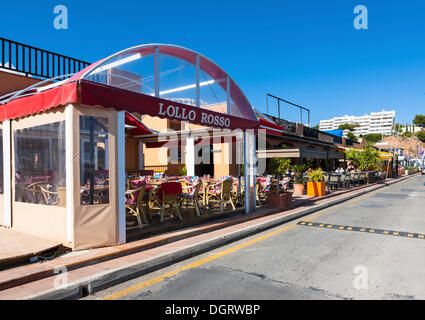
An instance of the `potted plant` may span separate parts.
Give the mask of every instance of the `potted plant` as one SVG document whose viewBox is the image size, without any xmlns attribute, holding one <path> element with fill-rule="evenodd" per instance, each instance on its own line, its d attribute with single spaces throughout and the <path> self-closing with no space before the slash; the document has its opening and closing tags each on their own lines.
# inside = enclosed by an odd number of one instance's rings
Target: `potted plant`
<svg viewBox="0 0 425 320">
<path fill-rule="evenodd" d="M 309 180 L 307 183 L 307 195 L 315 197 L 320 197 L 325 195 L 326 193 L 326 183 L 322 180 L 324 180 L 324 175 L 322 170 L 320 169 L 316 169 L 318 170 L 312 170 L 309 175 Z"/>
<path fill-rule="evenodd" d="M 286 187 L 289 180 L 288 178 L 284 178 L 281 186 L 280 180 L 284 175 L 290 166 L 290 159 L 277 158 L 273 158 L 269 165 L 269 170 L 277 179 L 277 181 L 273 183 L 270 188 L 270 191 L 267 197 L 267 202 L 269 206 L 279 209 L 283 210 L 288 208 L 291 204 L 292 200 L 292 193 L 286 191 Z"/>
<path fill-rule="evenodd" d="M 294 185 L 294 195 L 304 195 L 305 187 L 305 179 L 303 179 L 303 174 L 305 171 L 307 167 L 306 165 L 293 165 L 292 167 L 291 165 L 292 172 L 293 170 L 295 174 Z"/>
</svg>

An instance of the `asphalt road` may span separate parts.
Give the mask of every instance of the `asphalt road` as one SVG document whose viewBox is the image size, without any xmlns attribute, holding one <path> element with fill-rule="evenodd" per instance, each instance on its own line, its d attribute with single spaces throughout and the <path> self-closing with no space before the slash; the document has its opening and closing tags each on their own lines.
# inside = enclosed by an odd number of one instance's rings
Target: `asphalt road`
<svg viewBox="0 0 425 320">
<path fill-rule="evenodd" d="M 415 233 L 425 234 L 425 176 L 417 176 L 408 180 L 324 210 L 311 215 L 206 253 L 96 293 L 83 299 L 99 299 L 107 297 L 118 299 L 250 299 L 405 299 L 425 299 L 425 240 Z M 347 227 L 363 227 L 366 231 L 347 231 Z M 314 226 L 296 224 L 303 220 L 320 225 Z M 409 232 L 410 236 L 393 235 L 394 231 Z M 344 226 L 344 230 L 326 227 L 336 225 Z M 188 270 L 179 269 L 189 264 Z"/>
</svg>

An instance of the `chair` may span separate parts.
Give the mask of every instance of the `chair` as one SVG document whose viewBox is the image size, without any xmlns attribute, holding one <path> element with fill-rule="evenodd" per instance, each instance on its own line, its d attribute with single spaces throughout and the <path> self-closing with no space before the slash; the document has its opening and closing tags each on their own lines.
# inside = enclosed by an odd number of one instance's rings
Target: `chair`
<svg viewBox="0 0 425 320">
<path fill-rule="evenodd" d="M 359 173 L 353 173 L 352 176 L 353 181 L 353 185 L 355 186 L 360 184 L 359 179 Z"/>
<path fill-rule="evenodd" d="M 340 183 L 340 176 L 337 174 L 331 173 L 329 176 L 329 187 L 331 191 L 333 188 L 333 187 L 337 190 L 338 190 Z"/>
<path fill-rule="evenodd" d="M 161 208 L 161 206 L 159 202 L 158 193 L 160 187 L 158 186 L 149 185 L 150 188 L 148 192 L 147 193 L 147 209 L 149 213 L 150 218 L 152 218 L 152 215 L 153 209 L 160 210 Z M 146 197 L 146 192 L 145 195 Z"/>
<path fill-rule="evenodd" d="M 358 177 L 359 183 L 363 184 L 366 184 L 367 183 L 367 179 L 366 174 L 365 172 L 361 172 L 359 175 L 359 179 Z"/>
<path fill-rule="evenodd" d="M 60 201 L 59 195 L 58 192 L 54 192 L 46 189 L 48 185 L 45 185 L 44 187 L 41 185 L 40 184 L 40 189 L 42 194 L 45 201 L 45 204 L 50 205 L 59 205 Z"/>
<path fill-rule="evenodd" d="M 192 204 L 195 208 L 196 213 L 198 217 L 201 215 L 201 210 L 199 205 L 199 201 L 200 191 L 202 184 L 203 183 L 199 182 L 198 183 L 194 185 L 191 192 L 181 194 L 181 201 L 186 203 L 187 204 Z"/>
<path fill-rule="evenodd" d="M 22 186 L 22 190 L 25 196 L 26 201 L 24 202 L 30 203 L 34 203 L 38 204 L 39 203 L 43 203 L 43 200 L 45 201 L 45 199 L 40 199 L 43 195 L 42 192 L 40 188 L 42 185 L 46 185 L 49 183 L 46 181 L 39 181 L 37 182 L 31 183 L 30 185 L 26 186 Z"/>
<path fill-rule="evenodd" d="M 349 190 L 350 187 L 351 181 L 351 174 L 347 173 L 342 176 L 344 176 L 343 180 L 345 188 L 346 186 Z"/>
<path fill-rule="evenodd" d="M 182 188 L 180 183 L 178 182 L 166 182 L 161 184 L 158 196 L 160 204 L 161 204 L 161 211 L 160 222 L 163 222 L 164 211 L 167 204 L 174 206 L 176 212 L 179 219 L 182 220 L 182 217 L 179 210 L 178 205 L 178 196 L 183 193 L 182 192 Z"/>
<path fill-rule="evenodd" d="M 143 206 L 143 201 L 144 193 L 146 186 L 147 185 L 145 185 L 133 190 L 128 190 L 125 192 L 126 200 L 125 206 L 128 211 L 129 214 L 132 215 L 136 216 L 138 223 L 140 229 L 142 229 L 143 225 L 141 218 L 142 218 L 144 223 L 148 225 L 148 223 L 145 212 Z"/>
<path fill-rule="evenodd" d="M 207 195 L 207 201 L 209 202 L 211 198 L 215 198 L 216 199 L 220 202 L 220 207 L 222 213 L 223 211 L 225 202 L 226 203 L 230 203 L 234 211 L 236 209 L 232 198 L 232 193 L 233 179 L 227 179 L 219 182 L 215 184 L 211 185 L 208 186 Z"/>
</svg>

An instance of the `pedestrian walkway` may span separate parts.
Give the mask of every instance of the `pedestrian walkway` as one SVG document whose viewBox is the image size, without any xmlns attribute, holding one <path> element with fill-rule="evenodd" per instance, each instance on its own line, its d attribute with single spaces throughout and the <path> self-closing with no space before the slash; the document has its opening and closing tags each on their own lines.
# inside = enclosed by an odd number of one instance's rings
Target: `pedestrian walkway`
<svg viewBox="0 0 425 320">
<path fill-rule="evenodd" d="M 37 237 L 6 228 L 0 227 L 0 269 L 6 265 L 15 264 L 27 260 L 31 257 L 56 248 L 62 244 L 58 242 Z"/>
<path fill-rule="evenodd" d="M 0 271 L 0 299 L 40 298 L 47 299 L 56 299 L 77 297 L 106 286 L 115 281 L 139 275 L 159 268 L 177 261 L 227 243 L 291 220 L 301 217 L 310 213 L 347 200 L 408 178 L 408 177 L 397 179 L 390 179 L 384 184 L 367 185 L 353 189 L 335 191 L 330 194 L 320 198 L 302 197 L 295 197 L 292 208 L 283 212 L 270 208 L 261 208 L 250 214 L 234 216 L 206 224 L 130 242 L 122 245 L 69 253 L 49 261 L 25 265 Z"/>
</svg>

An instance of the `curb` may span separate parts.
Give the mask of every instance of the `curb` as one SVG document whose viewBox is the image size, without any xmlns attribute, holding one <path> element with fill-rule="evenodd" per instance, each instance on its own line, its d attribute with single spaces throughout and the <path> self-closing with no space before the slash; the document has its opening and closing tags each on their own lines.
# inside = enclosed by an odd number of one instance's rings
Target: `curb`
<svg viewBox="0 0 425 320">
<path fill-rule="evenodd" d="M 183 248 L 171 253 L 167 253 L 141 261 L 136 262 L 120 268 L 100 272 L 94 276 L 90 276 L 79 280 L 73 281 L 61 286 L 20 298 L 20 300 L 47 300 L 76 299 L 125 281 L 129 280 L 170 265 L 225 245 L 296 219 L 312 213 L 341 203 L 385 187 L 393 185 L 411 178 L 417 176 L 417 174 L 403 177 L 389 183 L 383 183 L 357 193 L 331 200 L 327 203 L 315 205 L 309 208 L 303 209 L 292 213 L 250 226 L 219 236 L 198 243 L 189 247 Z"/>
</svg>

